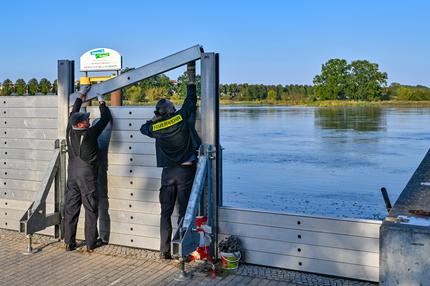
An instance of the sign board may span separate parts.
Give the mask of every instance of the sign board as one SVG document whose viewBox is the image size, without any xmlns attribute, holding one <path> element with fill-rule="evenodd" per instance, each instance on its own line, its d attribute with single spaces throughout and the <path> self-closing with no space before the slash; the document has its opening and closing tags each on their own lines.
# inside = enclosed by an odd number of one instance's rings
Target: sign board
<svg viewBox="0 0 430 286">
<path fill-rule="evenodd" d="M 80 58 L 80 71 L 84 72 L 93 71 L 109 71 L 120 70 L 122 67 L 122 58 L 120 54 L 116 51 L 111 49 L 105 48 L 98 48 L 89 51 L 83 54 Z"/>
</svg>

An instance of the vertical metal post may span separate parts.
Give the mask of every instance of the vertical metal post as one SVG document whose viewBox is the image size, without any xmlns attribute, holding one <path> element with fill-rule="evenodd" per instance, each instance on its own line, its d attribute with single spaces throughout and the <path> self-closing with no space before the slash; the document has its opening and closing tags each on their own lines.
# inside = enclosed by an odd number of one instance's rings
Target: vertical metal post
<svg viewBox="0 0 430 286">
<path fill-rule="evenodd" d="M 60 141 L 60 165 L 58 179 L 59 179 L 58 190 L 58 194 L 56 191 L 55 200 L 55 207 L 59 209 L 54 210 L 60 212 L 61 221 L 60 225 L 55 227 L 55 235 L 59 234 L 58 238 L 63 238 L 63 229 L 64 207 L 64 195 L 66 184 L 66 162 L 67 158 L 65 152 L 66 148 L 65 143 L 66 130 L 68 122 L 69 108 L 69 96 L 74 90 L 74 61 L 68 60 L 59 60 L 58 63 L 58 131 L 58 137 Z"/>
<path fill-rule="evenodd" d="M 61 203 L 60 198 L 61 194 L 60 187 L 61 181 L 60 170 L 59 168 L 56 172 L 55 176 L 54 185 L 54 213 L 59 213 L 60 211 L 60 207 Z M 61 229 L 60 225 L 55 225 L 54 228 L 54 238 L 59 239 L 60 239 L 61 235 Z M 61 148 L 60 144 L 60 140 L 57 139 L 55 143 L 55 148 Z"/>
<path fill-rule="evenodd" d="M 211 166 L 211 171 L 208 175 L 210 179 L 211 186 L 207 189 L 212 192 L 210 196 L 206 196 L 206 198 L 211 198 L 212 204 L 209 208 L 211 212 L 207 217 L 213 221 L 209 221 L 209 223 L 212 227 L 213 237 L 211 248 L 211 252 L 214 257 L 217 258 L 218 223 L 218 207 L 221 196 L 220 178 L 219 169 L 220 165 L 219 158 L 219 88 L 219 58 L 218 54 L 212 53 L 203 53 L 201 59 L 201 122 L 202 138 L 203 144 L 212 145 L 212 154 L 208 154 Z"/>
<path fill-rule="evenodd" d="M 216 89 L 215 93 L 216 97 L 215 101 L 216 109 L 216 136 L 217 140 L 216 149 L 216 172 L 217 188 L 216 192 L 217 202 L 217 206 L 223 206 L 223 199 L 222 168 L 222 155 L 223 149 L 220 142 L 220 125 L 219 121 L 220 115 L 220 111 L 219 104 L 220 100 L 219 79 L 219 53 L 215 53 L 215 74 L 216 78 L 215 89 Z"/>
<path fill-rule="evenodd" d="M 69 96 L 74 90 L 74 61 L 66 60 L 59 60 L 58 63 L 58 138 L 65 138 L 65 133 L 67 125 L 68 118 L 69 102 Z"/>
</svg>

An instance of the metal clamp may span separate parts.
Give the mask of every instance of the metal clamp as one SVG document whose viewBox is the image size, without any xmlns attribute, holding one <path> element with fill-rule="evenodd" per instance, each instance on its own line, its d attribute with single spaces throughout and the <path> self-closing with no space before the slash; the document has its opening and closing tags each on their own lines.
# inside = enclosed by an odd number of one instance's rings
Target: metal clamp
<svg viewBox="0 0 430 286">
<path fill-rule="evenodd" d="M 199 156 L 207 156 L 209 160 L 213 160 L 216 159 L 216 146 L 209 144 L 202 144 L 200 147 L 199 152 Z"/>
</svg>

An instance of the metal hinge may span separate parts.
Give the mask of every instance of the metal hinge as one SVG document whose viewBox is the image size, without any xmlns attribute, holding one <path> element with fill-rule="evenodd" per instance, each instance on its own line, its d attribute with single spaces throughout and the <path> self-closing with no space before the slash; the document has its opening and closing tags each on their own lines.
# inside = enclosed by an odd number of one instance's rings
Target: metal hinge
<svg viewBox="0 0 430 286">
<path fill-rule="evenodd" d="M 61 147 L 60 152 L 63 153 L 67 153 L 68 150 L 66 142 L 63 138 L 61 141 Z"/>
</svg>

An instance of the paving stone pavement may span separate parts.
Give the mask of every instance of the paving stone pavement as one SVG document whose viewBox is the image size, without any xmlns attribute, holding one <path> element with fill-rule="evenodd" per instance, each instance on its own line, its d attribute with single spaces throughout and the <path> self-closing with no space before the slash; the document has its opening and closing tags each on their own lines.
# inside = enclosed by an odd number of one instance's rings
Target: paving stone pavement
<svg viewBox="0 0 430 286">
<path fill-rule="evenodd" d="M 26 250 L 27 241 L 26 237 L 18 232 L 0 229 L 0 286 L 13 286 L 30 285 L 34 286 L 65 285 L 69 286 L 80 285 L 118 286 L 133 285 L 245 285 L 271 286 L 322 285 L 341 285 L 368 286 L 377 284 L 360 281 L 336 278 L 319 275 L 252 265 L 241 265 L 237 271 L 220 271 L 215 279 L 212 279 L 206 265 L 199 263 L 190 263 L 186 265 L 186 271 L 192 274 L 192 279 L 185 282 L 179 282 L 173 279 L 178 272 L 178 263 L 174 261 L 167 262 L 159 260 L 157 252 L 145 250 L 112 245 L 106 245 L 99 248 L 92 254 L 88 254 L 81 248 L 72 252 L 65 252 L 62 243 L 54 240 L 47 236 L 35 235 L 33 239 L 33 247 L 40 251 L 33 255 L 25 255 L 21 254 Z"/>
</svg>

